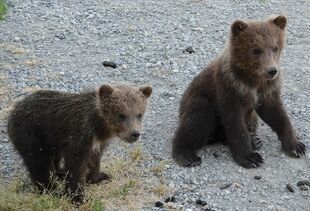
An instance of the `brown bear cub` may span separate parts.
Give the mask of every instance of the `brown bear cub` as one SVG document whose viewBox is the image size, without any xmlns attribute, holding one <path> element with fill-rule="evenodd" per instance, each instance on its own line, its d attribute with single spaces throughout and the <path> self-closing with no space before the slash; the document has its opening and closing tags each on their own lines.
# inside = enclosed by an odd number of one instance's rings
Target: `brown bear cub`
<svg viewBox="0 0 310 211">
<path fill-rule="evenodd" d="M 275 131 L 282 144 L 283 149 L 289 156 L 300 157 L 306 153 L 305 145 L 296 138 L 292 125 L 284 108 L 281 99 L 281 82 L 282 72 L 279 68 L 280 56 L 285 44 L 285 30 L 287 19 L 283 15 L 262 21 L 236 21 L 232 24 L 229 43 L 220 56 L 214 60 L 199 74 L 193 80 L 185 92 L 181 101 L 179 113 L 179 125 L 173 141 L 173 157 L 180 165 L 187 166 L 200 165 L 201 159 L 195 154 L 203 145 L 218 142 L 223 142 L 228 145 L 235 161 L 240 165 L 246 168 L 257 167 L 263 163 L 263 157 L 255 151 L 259 145 L 253 137 L 257 126 L 257 115 Z"/>
<path fill-rule="evenodd" d="M 100 159 L 104 148 L 112 137 L 117 136 L 128 143 L 132 143 L 138 140 L 140 136 L 141 122 L 147 105 L 147 101 L 152 92 L 152 88 L 149 86 L 138 87 L 126 85 L 102 85 L 98 91 L 85 92 L 80 94 L 64 93 L 53 91 L 39 91 L 30 95 L 23 100 L 17 103 L 9 117 L 8 128 L 8 133 L 10 139 L 21 156 L 30 174 L 31 179 L 38 187 L 40 191 L 51 188 L 51 183 L 50 178 L 51 174 L 60 176 L 62 171 L 67 173 L 65 178 L 66 184 L 66 192 L 73 195 L 73 201 L 80 202 L 83 200 L 83 187 L 86 182 L 92 183 L 96 183 L 110 178 L 103 172 L 99 172 L 100 166 Z"/>
</svg>

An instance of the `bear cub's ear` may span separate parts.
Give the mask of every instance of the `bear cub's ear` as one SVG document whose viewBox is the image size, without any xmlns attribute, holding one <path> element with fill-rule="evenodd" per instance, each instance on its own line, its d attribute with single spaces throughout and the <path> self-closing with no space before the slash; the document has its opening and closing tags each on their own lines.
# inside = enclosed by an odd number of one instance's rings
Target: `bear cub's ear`
<svg viewBox="0 0 310 211">
<path fill-rule="evenodd" d="M 106 84 L 102 85 L 101 86 L 99 89 L 99 96 L 102 97 L 106 97 L 110 96 L 113 92 L 114 91 L 112 87 L 110 85 Z"/>
<path fill-rule="evenodd" d="M 240 20 L 238 20 L 234 22 L 231 27 L 232 34 L 235 36 L 238 36 L 240 33 L 241 32 L 245 30 L 248 26 L 246 23 Z"/>
<path fill-rule="evenodd" d="M 139 90 L 143 93 L 146 98 L 150 97 L 150 96 L 152 93 L 152 87 L 150 86 L 142 86 L 138 88 L 140 89 Z"/>
<path fill-rule="evenodd" d="M 286 26 L 287 22 L 287 20 L 285 16 L 280 16 L 276 17 L 273 21 L 274 24 L 279 27 L 283 30 Z"/>
</svg>

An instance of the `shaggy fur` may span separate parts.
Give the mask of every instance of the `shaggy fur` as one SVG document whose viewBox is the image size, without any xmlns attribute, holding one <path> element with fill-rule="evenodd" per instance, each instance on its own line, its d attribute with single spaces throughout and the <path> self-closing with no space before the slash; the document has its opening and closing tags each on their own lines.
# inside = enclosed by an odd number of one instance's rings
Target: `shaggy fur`
<svg viewBox="0 0 310 211">
<path fill-rule="evenodd" d="M 182 99 L 179 112 L 179 126 L 173 140 L 173 157 L 180 165 L 187 166 L 200 165 L 201 159 L 195 154 L 203 145 L 218 142 L 223 142 L 228 145 L 235 161 L 240 165 L 246 168 L 257 167 L 263 163 L 263 157 L 254 150 L 261 144 L 255 142 L 255 133 L 257 125 L 257 114 L 264 121 L 277 133 L 285 152 L 294 157 L 299 157 L 305 154 L 305 145 L 297 140 L 290 121 L 280 98 L 281 79 L 282 73 L 279 67 L 280 56 L 285 42 L 285 36 L 286 16 L 277 16 L 264 21 L 235 21 L 231 27 L 231 35 L 228 45 L 219 57 L 214 60 L 198 75 L 194 79 L 185 92 Z"/>
<path fill-rule="evenodd" d="M 80 94 L 64 93 L 53 91 L 39 91 L 18 102 L 9 117 L 8 128 L 8 133 L 10 139 L 21 156 L 30 174 L 31 179 L 38 187 L 41 191 L 52 188 L 50 178 L 51 174 L 56 175 L 66 180 L 66 189 L 67 193 L 74 193 L 73 201 L 80 202 L 83 200 L 83 187 L 86 182 L 96 183 L 109 178 L 109 176 L 103 172 L 99 172 L 100 166 L 100 159 L 103 151 L 108 142 L 112 137 L 117 136 L 129 143 L 133 143 L 139 139 L 142 118 L 146 108 L 147 100 L 150 96 L 153 89 L 149 86 L 139 88 L 125 85 L 102 85 L 99 90 Z"/>
</svg>

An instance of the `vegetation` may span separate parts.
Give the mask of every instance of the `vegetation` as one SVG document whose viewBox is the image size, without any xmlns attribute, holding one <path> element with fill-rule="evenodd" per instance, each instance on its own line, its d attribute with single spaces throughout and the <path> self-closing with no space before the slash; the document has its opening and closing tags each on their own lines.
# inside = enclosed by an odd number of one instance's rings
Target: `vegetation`
<svg viewBox="0 0 310 211">
<path fill-rule="evenodd" d="M 118 209 L 127 210 L 140 210 L 147 204 L 153 205 L 154 201 L 158 200 L 158 196 L 162 197 L 167 193 L 168 188 L 161 179 L 157 180 L 154 174 L 161 174 L 164 170 L 164 163 L 161 162 L 151 169 L 142 170 L 141 166 L 143 161 L 143 154 L 141 145 L 125 152 L 123 157 L 113 158 L 106 158 L 103 163 L 106 164 L 100 168 L 110 175 L 113 180 L 94 185 L 88 185 L 85 192 L 86 196 L 86 202 L 78 208 L 84 211 L 101 211 Z M 60 196 L 64 186 L 62 182 L 56 181 L 57 187 L 55 191 L 39 194 L 38 192 L 30 182 L 27 176 L 18 176 L 10 182 L 0 181 L 0 210 L 9 211 L 21 210 L 30 211 L 72 210 L 77 210 L 75 206 L 71 204 L 69 196 Z M 146 179 L 154 177 L 152 180 Z"/>
<path fill-rule="evenodd" d="M 4 0 L 0 0 L 0 20 L 3 20 L 5 15 L 7 12 L 7 6 Z"/>
</svg>

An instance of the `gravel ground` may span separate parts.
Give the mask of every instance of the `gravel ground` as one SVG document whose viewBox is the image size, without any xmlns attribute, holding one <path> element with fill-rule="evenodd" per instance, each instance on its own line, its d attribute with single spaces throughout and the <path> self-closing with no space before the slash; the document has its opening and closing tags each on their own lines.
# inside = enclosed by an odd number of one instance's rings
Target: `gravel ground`
<svg viewBox="0 0 310 211">
<path fill-rule="evenodd" d="M 295 185 L 299 180 L 310 179 L 310 152 L 302 159 L 293 159 L 284 155 L 280 148 L 280 143 L 274 133 L 265 125 L 260 126 L 259 135 L 264 142 L 261 152 L 265 159 L 265 163 L 261 168 L 245 170 L 234 163 L 227 148 L 220 145 L 205 148 L 199 153 L 204 156 L 202 166 L 194 168 L 181 168 L 171 161 L 170 152 L 170 142 L 177 124 L 177 111 L 181 95 L 193 77 L 213 58 L 220 52 L 227 38 L 230 24 L 236 19 L 262 19 L 272 14 L 285 14 L 288 18 L 288 34 L 287 45 L 282 58 L 282 66 L 286 73 L 283 90 L 283 99 L 296 131 L 302 141 L 310 148 L 310 94 L 309 90 L 310 78 L 309 36 L 310 30 L 310 1 L 306 0 L 289 1 L 273 0 L 252 1 L 230 0 L 215 1 L 205 0 L 156 1 L 96 0 L 57 0 L 33 1 L 10 0 L 7 20 L 0 23 L 0 91 L 1 97 L 0 112 L 0 172 L 2 177 L 7 178 L 21 171 L 21 162 L 8 141 L 5 130 L 7 110 L 14 100 L 36 89 L 50 89 L 74 92 L 97 86 L 105 82 L 123 82 L 139 84 L 150 83 L 154 88 L 154 94 L 144 121 L 144 133 L 142 140 L 145 153 L 155 158 L 145 162 L 145 168 L 160 160 L 166 160 L 165 180 L 176 200 L 171 207 L 178 206 L 188 210 L 198 210 L 202 208 L 194 204 L 197 199 L 204 200 L 213 210 L 309 210 L 310 202 L 310 190 L 301 190 Z M 104 60 L 116 62 L 119 66 L 115 69 L 101 65 Z M 182 52 L 188 46 L 193 46 L 195 53 Z M 118 152 L 119 148 L 116 144 L 110 147 L 111 152 Z M 296 192 L 289 192 L 286 188 L 290 183 Z M 254 176 L 261 176 L 261 179 L 254 179 Z"/>
</svg>

